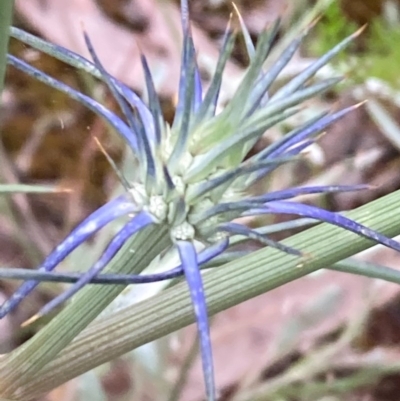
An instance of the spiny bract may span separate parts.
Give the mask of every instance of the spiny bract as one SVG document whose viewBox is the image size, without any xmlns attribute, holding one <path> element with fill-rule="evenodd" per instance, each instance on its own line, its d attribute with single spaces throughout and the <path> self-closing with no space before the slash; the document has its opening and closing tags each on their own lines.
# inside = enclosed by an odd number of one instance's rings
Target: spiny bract
<svg viewBox="0 0 400 401">
<path fill-rule="evenodd" d="M 233 97 L 220 114 L 216 113 L 224 68 L 231 54 L 236 34 L 227 27 L 215 71 L 208 89 L 203 90 L 190 28 L 187 1 L 181 1 L 183 44 L 178 103 L 172 127 L 165 123 L 146 57 L 141 56 L 149 101 L 147 105 L 128 87 L 107 73 L 97 56 L 87 35 L 85 38 L 93 63 L 68 50 L 48 43 L 15 28 L 10 33 L 26 43 L 88 72 L 104 81 L 117 101 L 124 115 L 122 119 L 91 98 L 48 76 L 12 55 L 7 56 L 9 64 L 61 91 L 83 104 L 106 120 L 125 141 L 135 156 L 134 182 L 125 182 L 126 192 L 94 212 L 67 236 L 44 261 L 38 270 L 51 271 L 78 246 L 108 223 L 123 215 L 132 216 L 112 240 L 97 263 L 79 278 L 69 289 L 46 305 L 35 317 L 42 316 L 69 298 L 101 272 L 129 237 L 151 224 L 168 226 L 172 245 L 179 253 L 181 265 L 166 273 L 151 275 L 130 276 L 131 282 L 139 283 L 165 279 L 184 274 L 189 287 L 199 332 L 204 375 L 208 400 L 216 400 L 215 387 L 206 303 L 199 266 L 221 255 L 229 246 L 229 238 L 233 235 L 245 236 L 297 257 L 303 255 L 300 251 L 271 240 L 260 230 L 251 229 L 233 220 L 243 216 L 262 214 L 286 214 L 302 216 L 333 224 L 400 251 L 400 244 L 338 214 L 288 200 L 302 194 L 323 193 L 366 189 L 366 185 L 301 187 L 252 196 L 248 195 L 249 187 L 284 163 L 296 160 L 301 152 L 316 141 L 317 134 L 358 106 L 347 108 L 332 114 L 323 113 L 248 159 L 244 159 L 255 143 L 267 130 L 298 112 L 298 104 L 338 84 L 340 77 L 314 82 L 310 80 L 319 69 L 350 43 L 357 33 L 347 38 L 271 95 L 267 94 L 270 87 L 298 49 L 307 31 L 291 42 L 266 72 L 263 65 L 271 49 L 278 30 L 278 22 L 260 35 L 256 49 L 252 45 L 249 34 L 239 16 L 250 60 L 250 64 L 242 82 Z M 34 279 L 24 283 L 0 310 L 0 317 L 4 316 L 19 304 L 38 284 Z M 203 243 L 203 250 L 198 253 L 194 244 Z"/>
</svg>

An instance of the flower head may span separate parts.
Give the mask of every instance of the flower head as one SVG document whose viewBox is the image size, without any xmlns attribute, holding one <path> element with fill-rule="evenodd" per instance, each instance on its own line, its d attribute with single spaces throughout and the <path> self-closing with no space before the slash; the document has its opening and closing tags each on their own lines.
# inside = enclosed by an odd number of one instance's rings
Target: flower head
<svg viewBox="0 0 400 401">
<path fill-rule="evenodd" d="M 36 316 L 42 316 L 72 296 L 101 272 L 129 238 L 149 225 L 161 225 L 168 228 L 172 246 L 178 251 L 181 264 L 171 271 L 157 275 L 132 276 L 132 282 L 147 282 L 184 274 L 189 287 L 200 338 L 203 368 L 208 400 L 215 400 L 215 387 L 206 302 L 199 266 L 221 255 L 229 246 L 229 238 L 233 235 L 241 235 L 296 257 L 303 257 L 303 252 L 272 240 L 260 231 L 251 229 L 235 220 L 240 217 L 263 214 L 288 214 L 306 217 L 330 223 L 400 251 L 400 244 L 373 231 L 339 214 L 289 200 L 299 195 L 360 190 L 368 186 L 320 186 L 292 188 L 256 196 L 248 195 L 250 186 L 283 164 L 297 159 L 301 152 L 316 141 L 318 133 L 357 107 L 353 106 L 331 114 L 322 114 L 289 133 L 281 139 L 248 159 L 246 155 L 256 142 L 267 130 L 298 112 L 298 104 L 330 88 L 341 78 L 326 79 L 316 83 L 311 81 L 314 74 L 349 43 L 357 33 L 347 38 L 274 93 L 269 94 L 270 87 L 298 49 L 307 31 L 291 42 L 273 65 L 266 71 L 262 68 L 278 31 L 278 24 L 261 34 L 257 46 L 253 47 L 246 28 L 242 26 L 251 63 L 242 82 L 231 100 L 220 114 L 216 112 L 224 68 L 231 54 L 236 34 L 227 27 L 214 74 L 207 90 L 203 90 L 189 23 L 187 1 L 181 0 L 183 44 L 178 103 L 173 123 L 170 127 L 164 120 L 154 84 L 145 56 L 141 57 L 149 100 L 147 105 L 132 90 L 109 74 L 99 60 L 87 34 L 85 40 L 93 62 L 65 49 L 41 41 L 42 49 L 70 63 L 82 66 L 106 83 L 119 105 L 125 118 L 119 117 L 91 98 L 48 76 L 10 54 L 7 59 L 11 65 L 63 92 L 83 104 L 106 120 L 125 141 L 135 156 L 134 182 L 127 182 L 125 194 L 112 200 L 92 214 L 70 233 L 67 237 L 45 260 L 38 269 L 50 272 L 71 252 L 93 234 L 118 217 L 128 215 L 130 219 L 112 240 L 98 261 L 67 290 L 42 308 Z M 38 284 L 34 279 L 24 283 L 0 309 L 1 318 L 19 304 Z M 29 43 L 30 35 L 14 29 L 15 34 Z M 196 243 L 203 244 L 203 251 L 197 252 Z"/>
</svg>

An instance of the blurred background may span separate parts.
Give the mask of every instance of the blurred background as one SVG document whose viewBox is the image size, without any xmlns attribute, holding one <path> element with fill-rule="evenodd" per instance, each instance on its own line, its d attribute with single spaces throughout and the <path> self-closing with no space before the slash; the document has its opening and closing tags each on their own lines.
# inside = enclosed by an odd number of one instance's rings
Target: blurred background
<svg viewBox="0 0 400 401">
<path fill-rule="evenodd" d="M 400 397 L 400 291 L 397 285 L 337 272 L 323 270 L 221 313 L 211 321 L 217 382 L 222 400 L 361 401 L 398 401 Z M 346 80 L 333 91 L 307 103 L 306 113 L 267 133 L 254 150 L 260 149 L 289 130 L 294 125 L 324 109 L 335 109 L 368 100 L 364 105 L 330 128 L 300 166 L 280 168 L 272 178 L 253 189 L 259 192 L 295 184 L 344 184 L 369 183 L 375 187 L 370 191 L 308 198 L 306 202 L 314 202 L 332 210 L 349 210 L 400 188 L 400 0 L 237 0 L 236 4 L 255 42 L 262 30 L 278 18 L 283 20 L 272 58 L 299 25 L 305 25 L 321 17 L 301 49 L 277 82 L 277 87 L 348 35 L 367 23 L 364 33 L 321 74 L 325 77 L 345 74 Z M 0 180 L 4 183 L 49 184 L 72 190 L 68 193 L 0 197 L 0 266 L 34 268 L 74 226 L 113 195 L 118 180 L 93 138 L 97 137 L 116 162 L 124 162 L 123 145 L 97 117 L 76 102 L 9 67 L 0 112 Z M 142 51 L 147 56 L 161 97 L 165 119 L 173 118 L 179 72 L 181 39 L 178 0 L 16 0 L 15 25 L 87 57 L 81 27 L 89 33 L 99 57 L 108 71 L 141 93 L 144 86 L 139 57 Z M 86 400 L 97 401 L 110 400 L 195 401 L 203 399 L 203 385 L 194 327 L 189 328 L 139 349 L 68 383 L 43 398 L 49 401 Z M 233 9 L 230 0 L 192 0 L 190 4 L 194 38 L 203 80 L 206 86 L 214 69 L 222 35 Z M 111 96 L 100 83 L 68 66 L 11 39 L 9 51 L 49 74 L 98 99 L 113 110 L 117 108 Z M 35 325 L 20 330 L 20 324 L 63 289 L 62 285 L 43 284 L 13 313 L 0 322 L 0 354 L 5 353 L 28 339 L 41 325 Z M 222 93 L 221 108 L 235 90 L 248 63 L 243 40 L 239 40 L 227 68 Z M 111 232 L 106 232 L 101 239 L 96 238 L 61 265 L 60 269 L 75 268 L 80 258 L 95 260 Z M 397 268 L 400 256 L 379 246 L 356 257 Z M 16 289 L 18 282 L 0 281 L 0 302 Z M 261 225 L 262 221 L 248 221 L 253 225 Z"/>
</svg>

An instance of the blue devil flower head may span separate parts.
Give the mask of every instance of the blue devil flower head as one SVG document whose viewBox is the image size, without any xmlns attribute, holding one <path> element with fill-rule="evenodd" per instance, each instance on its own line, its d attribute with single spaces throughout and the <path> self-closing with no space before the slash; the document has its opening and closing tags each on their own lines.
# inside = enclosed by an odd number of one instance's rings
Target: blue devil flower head
<svg viewBox="0 0 400 401">
<path fill-rule="evenodd" d="M 288 133 L 281 139 L 246 160 L 247 153 L 267 130 L 298 112 L 298 104 L 338 84 L 340 77 L 316 82 L 310 81 L 314 74 L 349 43 L 357 33 L 347 38 L 275 92 L 269 94 L 270 87 L 298 49 L 307 31 L 291 42 L 268 70 L 264 70 L 263 65 L 271 49 L 278 30 L 278 23 L 261 34 L 256 47 L 252 45 L 246 28 L 242 25 L 250 63 L 244 78 L 233 97 L 221 113 L 216 113 L 223 72 L 232 50 L 236 34 L 228 27 L 223 38 L 220 54 L 208 90 L 203 90 L 189 23 L 187 1 L 181 0 L 183 44 L 178 100 L 175 117 L 171 126 L 165 122 L 146 58 L 142 56 L 148 99 L 147 105 L 129 88 L 108 73 L 97 56 L 86 34 L 85 38 L 93 63 L 70 51 L 32 37 L 26 33 L 13 28 L 12 35 L 70 64 L 81 67 L 103 81 L 116 99 L 123 113 L 121 118 L 91 98 L 48 76 L 12 55 L 7 56 L 11 65 L 65 93 L 105 119 L 124 140 L 135 157 L 134 182 L 125 182 L 125 193 L 98 209 L 72 231 L 43 262 L 39 270 L 50 272 L 69 254 L 88 238 L 107 224 L 120 216 L 127 215 L 130 219 L 111 241 L 99 260 L 67 290 L 42 308 L 35 317 L 42 316 L 73 295 L 100 273 L 129 238 L 151 224 L 168 228 L 172 245 L 178 252 L 181 264 L 169 272 L 153 275 L 128 276 L 128 281 L 135 283 L 166 279 L 184 274 L 189 287 L 199 333 L 205 383 L 208 400 L 215 400 L 215 386 L 206 301 L 199 267 L 220 255 L 230 246 L 230 236 L 241 235 L 299 258 L 305 256 L 302 252 L 270 239 L 262 230 L 250 229 L 236 220 L 243 216 L 267 214 L 281 214 L 296 215 L 330 223 L 400 251 L 400 244 L 373 231 L 341 215 L 291 200 L 299 195 L 366 189 L 366 185 L 297 187 L 256 196 L 248 195 L 250 186 L 283 164 L 297 159 L 302 151 L 314 143 L 319 133 L 358 106 L 349 107 L 331 114 L 324 113 Z M 25 282 L 0 309 L 1 318 L 17 306 L 38 284 L 34 279 Z M 199 243 L 204 246 L 199 253 L 194 245 Z"/>
</svg>

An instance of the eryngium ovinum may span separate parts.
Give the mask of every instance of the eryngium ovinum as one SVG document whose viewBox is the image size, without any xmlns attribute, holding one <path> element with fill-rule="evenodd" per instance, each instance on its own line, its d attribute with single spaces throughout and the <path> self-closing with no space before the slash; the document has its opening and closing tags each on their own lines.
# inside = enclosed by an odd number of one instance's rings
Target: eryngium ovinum
<svg viewBox="0 0 400 401">
<path fill-rule="evenodd" d="M 149 104 L 144 103 L 132 90 L 107 72 L 95 52 L 87 35 L 85 39 L 93 63 L 68 50 L 40 40 L 14 28 L 13 34 L 68 63 L 84 68 L 106 84 L 121 108 L 123 119 L 93 99 L 50 77 L 12 55 L 8 55 L 8 61 L 12 66 L 61 91 L 81 103 L 100 116 L 121 136 L 135 156 L 134 181 L 125 183 L 125 193 L 95 211 L 72 231 L 39 266 L 40 270 L 51 271 L 77 247 L 107 224 L 124 215 L 129 216 L 129 220 L 111 241 L 99 260 L 67 290 L 42 308 L 33 318 L 42 316 L 72 296 L 101 272 L 128 239 L 149 225 L 159 225 L 168 228 L 171 246 L 177 250 L 181 264 L 168 272 L 150 275 L 137 275 L 128 277 L 132 283 L 150 282 L 184 275 L 188 285 L 198 328 L 207 400 L 216 400 L 212 356 L 206 301 L 199 267 L 217 257 L 229 249 L 231 236 L 241 235 L 299 258 L 305 255 L 301 252 L 272 240 L 260 231 L 246 227 L 236 219 L 244 216 L 286 214 L 310 218 L 336 225 L 399 251 L 400 244 L 341 215 L 312 206 L 299 203 L 290 199 L 303 194 L 327 193 L 365 189 L 365 185 L 341 186 L 296 187 L 255 196 L 249 195 L 249 187 L 285 163 L 298 159 L 302 152 L 316 142 L 319 133 L 358 106 L 353 106 L 331 114 L 324 113 L 288 133 L 281 139 L 247 159 L 248 152 L 265 132 L 297 113 L 302 102 L 333 87 L 341 78 L 312 81 L 312 77 L 333 57 L 350 43 L 357 33 L 347 38 L 271 95 L 267 95 L 268 90 L 299 48 L 306 31 L 287 46 L 277 60 L 265 71 L 263 65 L 271 49 L 278 30 L 278 22 L 260 35 L 256 48 L 250 43 L 248 33 L 242 23 L 242 28 L 246 41 L 250 64 L 234 96 L 220 113 L 216 113 L 224 68 L 231 54 L 236 34 L 228 27 L 223 38 L 220 54 L 208 90 L 203 90 L 189 23 L 187 0 L 181 0 L 183 47 L 176 113 L 172 126 L 165 122 L 146 58 L 141 56 Z M 24 283 L 0 308 L 0 318 L 9 313 L 39 284 L 36 280 L 31 280 Z"/>
</svg>

